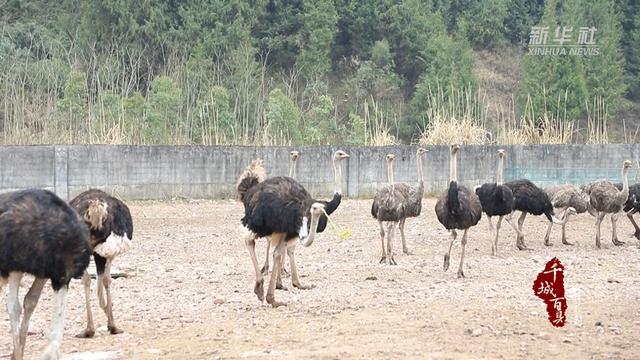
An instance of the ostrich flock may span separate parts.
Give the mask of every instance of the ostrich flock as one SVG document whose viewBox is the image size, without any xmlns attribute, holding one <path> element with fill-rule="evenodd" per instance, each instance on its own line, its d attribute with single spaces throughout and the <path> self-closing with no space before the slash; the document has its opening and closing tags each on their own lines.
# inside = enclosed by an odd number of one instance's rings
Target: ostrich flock
<svg viewBox="0 0 640 360">
<path fill-rule="evenodd" d="M 91 278 L 87 270 L 92 255 L 96 266 L 98 301 L 107 318 L 107 328 L 112 335 L 122 333 L 114 320 L 110 270 L 113 260 L 131 248 L 133 233 L 133 223 L 129 208 L 120 200 L 100 190 L 90 189 L 78 195 L 68 203 L 48 190 L 30 189 L 0 194 L 0 294 L 8 284 L 6 304 L 9 315 L 13 345 L 12 359 L 22 359 L 30 320 L 45 284 L 49 279 L 54 292 L 54 315 L 43 359 L 57 359 L 63 336 L 66 295 L 71 278 L 82 279 L 85 294 L 87 326 L 77 337 L 92 338 L 96 330 L 90 304 Z M 596 247 L 601 248 L 600 226 L 605 216 L 611 214 L 613 245 L 623 245 L 617 236 L 616 225 L 619 214 L 625 213 L 635 229 L 635 237 L 640 241 L 640 229 L 632 216 L 640 210 L 640 184 L 629 186 L 628 177 L 631 161 L 622 163 L 622 184 L 604 180 L 582 185 L 558 185 L 542 189 L 527 179 L 520 179 L 504 183 L 503 177 L 505 150 L 497 150 L 497 169 L 495 182 L 478 185 L 472 190 L 458 183 L 457 162 L 461 146 L 453 144 L 450 148 L 450 179 L 448 187 L 437 199 L 435 214 L 438 220 L 451 233 L 451 241 L 444 257 L 443 270 L 448 270 L 452 246 L 461 230 L 461 253 L 457 277 L 464 277 L 465 248 L 469 229 L 478 224 L 484 211 L 495 237 L 491 243 L 492 255 L 497 255 L 499 234 L 502 221 L 506 220 L 517 234 L 515 244 L 520 251 L 528 249 L 524 239 L 523 224 L 527 214 L 544 215 L 549 221 L 544 242 L 549 247 L 552 224 L 562 225 L 562 244 L 573 245 L 566 240 L 565 226 L 570 216 L 587 212 L 596 218 Z M 342 200 L 342 162 L 350 156 L 340 149 L 332 155 L 335 189 L 333 198 L 325 200 L 314 199 L 301 183 L 296 180 L 296 163 L 301 153 L 291 151 L 289 176 L 268 177 L 262 159 L 254 160 L 241 174 L 236 185 L 237 194 L 244 207 L 244 215 L 241 220 L 244 241 L 250 255 L 256 277 L 254 291 L 259 300 L 276 307 L 287 305 L 275 300 L 275 289 L 284 289 L 283 281 L 285 254 L 289 259 L 292 286 L 301 289 L 314 288 L 300 282 L 295 256 L 295 248 L 298 242 L 306 248 L 312 244 L 317 234 L 324 231 Z M 379 223 L 381 250 L 380 263 L 397 264 L 393 251 L 394 228 L 399 228 L 403 253 L 410 254 L 404 231 L 406 218 L 421 216 L 424 187 L 422 158 L 429 152 L 419 147 L 416 152 L 417 184 L 394 182 L 393 165 L 395 154 L 387 154 L 386 161 L 388 184 L 377 191 L 372 202 L 371 215 Z M 266 259 L 261 268 L 256 255 L 255 244 L 259 238 L 267 238 Z M 19 288 L 25 272 L 36 277 L 20 305 Z M 264 281 L 270 269 L 271 273 L 265 296 Z M 516 225 L 512 216 L 517 209 L 520 213 Z M 494 216 L 498 217 L 495 229 L 492 220 Z"/>
</svg>

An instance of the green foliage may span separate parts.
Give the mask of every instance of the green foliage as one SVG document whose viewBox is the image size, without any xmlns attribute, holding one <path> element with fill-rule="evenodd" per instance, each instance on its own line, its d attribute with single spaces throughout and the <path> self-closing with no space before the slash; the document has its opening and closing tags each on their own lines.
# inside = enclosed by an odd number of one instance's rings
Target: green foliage
<svg viewBox="0 0 640 360">
<path fill-rule="evenodd" d="M 181 90 L 173 79 L 165 76 L 159 76 L 154 79 L 147 97 L 147 102 L 145 107 L 146 117 L 146 135 L 149 140 L 154 143 L 170 143 L 173 137 L 178 134 L 179 126 L 182 125 L 180 118 Z"/>
<path fill-rule="evenodd" d="M 266 118 L 268 122 L 267 127 L 267 136 L 272 139 L 281 139 L 285 143 L 299 144 L 302 138 L 299 128 L 301 116 L 300 111 L 296 104 L 279 89 L 277 88 L 270 91 L 266 111 Z"/>
<path fill-rule="evenodd" d="M 299 39 L 299 44 L 300 52 L 297 59 L 297 63 L 305 77 L 312 80 L 324 75 L 331 69 L 330 52 L 334 39 L 336 31 L 337 14 L 332 0 L 306 0 L 304 3 L 304 24 Z"/>
<path fill-rule="evenodd" d="M 67 78 L 64 87 L 63 96 L 58 105 L 60 110 L 68 113 L 77 118 L 81 118 L 86 115 L 87 107 L 86 77 L 84 73 L 77 70 L 72 70 L 67 74 Z"/>
<path fill-rule="evenodd" d="M 521 45 L 528 44 L 530 32 L 532 27 L 539 23 L 544 11 L 544 0 L 538 0 L 532 1 L 528 0 L 508 0 L 507 13 L 504 19 L 505 36 L 511 43 Z"/>
<path fill-rule="evenodd" d="M 507 0 L 497 0 L 489 1 L 475 0 L 470 2 L 463 11 L 461 17 L 458 21 L 459 28 L 465 33 L 467 38 L 475 47 L 486 48 L 494 47 L 503 41 L 505 29 L 503 24 L 507 13 Z"/>
<path fill-rule="evenodd" d="M 640 46 L 637 45 L 640 44 L 640 2 L 633 0 L 616 0 L 617 10 L 616 16 L 621 20 L 622 33 L 621 45 L 625 60 L 625 83 L 629 88 L 629 95 L 633 98 L 640 99 Z"/>
<path fill-rule="evenodd" d="M 337 125 L 333 115 L 334 105 L 330 97 L 326 95 L 322 95 L 317 98 L 315 103 L 307 115 L 305 121 L 303 136 L 304 143 L 312 145 L 327 145 L 328 134 L 335 134 L 337 130 Z"/>
</svg>

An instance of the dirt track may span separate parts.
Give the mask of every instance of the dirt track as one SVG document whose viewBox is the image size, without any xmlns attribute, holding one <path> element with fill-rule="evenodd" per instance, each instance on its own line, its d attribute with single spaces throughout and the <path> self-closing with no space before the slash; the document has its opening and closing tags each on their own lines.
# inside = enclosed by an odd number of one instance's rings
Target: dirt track
<svg viewBox="0 0 640 360">
<path fill-rule="evenodd" d="M 526 242 L 534 251 L 519 251 L 514 248 L 515 232 L 503 224 L 499 257 L 490 256 L 490 233 L 485 219 L 470 232 L 465 271 L 467 279 L 456 279 L 460 248 L 454 245 L 450 271 L 442 271 L 442 264 L 449 237 L 433 213 L 434 199 L 423 202 L 423 216 L 407 221 L 408 243 L 415 255 L 402 255 L 399 234 L 394 238 L 397 266 L 379 265 L 380 243 L 376 222 L 369 215 L 370 201 L 345 201 L 333 219 L 340 225 L 354 230 L 351 239 L 341 242 L 328 228 L 310 248 L 297 247 L 297 258 L 303 282 L 317 286 L 310 290 L 276 291 L 276 298 L 289 304 L 275 310 L 258 301 L 253 292 L 254 274 L 246 247 L 238 236 L 242 205 L 234 201 L 148 202 L 130 204 L 135 226 L 133 250 L 115 261 L 115 266 L 131 276 L 114 280 L 116 321 L 127 332 L 116 336 L 107 335 L 105 317 L 93 297 L 93 312 L 99 329 L 94 339 L 77 339 L 72 336 L 84 328 L 84 306 L 81 282 L 72 281 L 62 352 L 68 357 L 80 352 L 104 352 L 121 359 L 267 358 L 288 359 L 403 358 L 466 359 L 489 358 L 640 358 L 637 341 L 640 336 L 640 251 L 627 220 L 620 218 L 620 239 L 628 243 L 621 247 L 611 245 L 609 220 L 603 228 L 603 250 L 595 249 L 593 218 L 582 214 L 568 223 L 568 238 L 577 244 L 572 247 L 561 245 L 558 226 L 551 235 L 556 246 L 548 248 L 542 244 L 546 223 L 542 217 L 527 217 L 525 224 Z M 583 292 L 580 310 L 583 326 L 575 326 L 574 304 L 569 298 L 567 326 L 558 329 L 549 325 L 543 302 L 532 294 L 531 284 L 546 262 L 556 255 L 566 266 L 565 288 L 579 287 Z M 33 319 L 27 343 L 27 358 L 37 358 L 45 344 L 51 313 L 51 289 L 47 286 Z M 0 358 L 10 357 L 9 323 L 3 300 L 0 320 Z M 256 244 L 260 261 L 264 258 L 265 241 Z M 291 287 L 287 277 L 284 285 Z"/>
</svg>

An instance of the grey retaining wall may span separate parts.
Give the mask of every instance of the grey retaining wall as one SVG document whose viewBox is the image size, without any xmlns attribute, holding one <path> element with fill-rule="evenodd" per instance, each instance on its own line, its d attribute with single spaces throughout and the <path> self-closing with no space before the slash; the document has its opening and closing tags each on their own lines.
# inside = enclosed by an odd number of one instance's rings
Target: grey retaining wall
<svg viewBox="0 0 640 360">
<path fill-rule="evenodd" d="M 339 147 L 324 147 L 150 146 L 67 145 L 61 146 L 0 146 L 0 188 L 2 192 L 31 187 L 46 188 L 54 191 L 64 198 L 69 198 L 90 187 L 100 188 L 126 199 L 163 199 L 175 197 L 200 198 L 234 198 L 234 186 L 238 176 L 251 160 L 258 157 L 263 159 L 269 175 L 287 175 L 289 164 L 288 152 L 294 148 L 302 153 L 298 162 L 297 178 L 313 195 L 330 196 L 333 190 L 332 153 Z M 462 146 L 458 174 L 460 181 L 469 186 L 493 181 L 496 164 L 495 152 L 499 148 L 506 148 L 505 181 L 525 177 L 543 186 L 560 183 L 583 183 L 598 179 L 606 178 L 619 181 L 622 162 L 626 159 L 633 160 L 634 167 L 630 174 L 630 182 L 639 182 L 638 169 L 640 157 L 640 144 L 621 144 L 617 145 L 538 145 L 516 146 Z M 386 167 L 384 158 L 387 153 L 397 154 L 394 164 L 395 181 L 416 182 L 415 146 L 375 147 L 340 147 L 352 156 L 343 164 L 344 192 L 349 197 L 371 197 L 376 189 L 386 184 Z M 424 161 L 425 186 L 428 193 L 441 192 L 448 184 L 449 168 L 448 146 L 432 146 Z"/>
</svg>

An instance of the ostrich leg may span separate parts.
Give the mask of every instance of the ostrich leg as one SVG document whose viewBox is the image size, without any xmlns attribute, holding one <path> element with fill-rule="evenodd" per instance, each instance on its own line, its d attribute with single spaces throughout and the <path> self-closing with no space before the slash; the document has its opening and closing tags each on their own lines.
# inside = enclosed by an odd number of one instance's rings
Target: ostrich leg
<svg viewBox="0 0 640 360">
<path fill-rule="evenodd" d="M 510 213 L 503 218 L 507 221 L 507 223 L 515 230 L 519 237 L 520 235 L 524 236 L 525 235 L 521 233 L 517 226 L 513 223 L 512 218 L 513 212 Z"/>
<path fill-rule="evenodd" d="M 527 214 L 526 212 L 522 212 L 518 220 L 518 235 L 517 242 L 516 244 L 519 250 L 530 250 L 526 245 L 524 241 L 524 235 L 522 231 L 525 218 Z"/>
<path fill-rule="evenodd" d="M 574 244 L 567 241 L 566 238 L 566 221 L 562 226 L 562 242 L 564 245 L 568 245 L 573 246 Z M 567 215 L 568 217 L 569 215 L 570 214 L 566 212 L 567 210 L 565 209 L 565 212 L 563 216 L 563 221 Z"/>
<path fill-rule="evenodd" d="M 620 246 L 626 243 L 619 240 L 618 241 L 616 225 L 618 218 L 618 214 L 612 214 L 611 216 L 612 230 L 612 241 L 615 246 Z"/>
<path fill-rule="evenodd" d="M 498 250 L 498 243 L 499 233 L 502 221 L 504 216 L 499 216 L 498 220 L 496 224 L 496 230 L 494 242 L 492 244 L 492 254 L 493 256 L 497 256 Z"/>
<path fill-rule="evenodd" d="M 123 333 L 123 330 L 119 329 L 115 324 L 112 307 L 113 309 L 112 297 L 110 289 L 110 285 L 112 284 L 112 279 L 110 273 L 113 258 L 108 258 L 106 261 L 104 276 L 103 280 L 106 297 L 106 305 L 101 307 L 107 316 L 108 320 L 108 328 L 109 332 L 113 335 Z"/>
<path fill-rule="evenodd" d="M 461 252 L 461 256 L 458 273 L 457 276 L 459 278 L 463 278 L 465 277 L 463 269 L 463 266 L 465 254 L 465 249 L 467 241 L 467 235 L 468 229 L 464 229 L 463 235 L 461 241 L 461 248 L 462 248 Z"/>
<path fill-rule="evenodd" d="M 29 326 L 30 319 L 35 309 L 41 294 L 43 288 L 47 281 L 47 279 L 41 278 L 35 278 L 35 279 L 30 289 L 25 296 L 23 303 L 24 313 L 20 328 L 20 332 L 19 336 L 21 348 L 20 349 L 20 356 L 24 358 L 24 353 L 26 338 Z"/>
<path fill-rule="evenodd" d="M 274 245 L 273 256 L 273 267 L 270 278 L 269 285 L 266 296 L 266 301 L 274 307 L 285 306 L 286 303 L 279 302 L 275 300 L 275 290 L 276 282 L 280 272 L 284 258 L 285 253 L 286 249 L 286 241 L 285 243 L 286 233 L 273 233 L 271 236 L 272 245 Z"/>
<path fill-rule="evenodd" d="M 602 212 L 598 212 L 596 218 L 596 244 L 597 248 L 601 249 L 601 223 L 603 219 L 606 214 Z"/>
<path fill-rule="evenodd" d="M 271 244 L 270 241 L 267 241 L 266 256 L 264 264 L 261 270 L 262 274 L 266 276 L 269 272 L 269 267 L 270 263 L 269 262 L 270 252 L 270 248 Z"/>
<path fill-rule="evenodd" d="M 295 288 L 306 290 L 311 289 L 315 287 L 314 285 L 304 285 L 300 282 L 296 264 L 295 259 L 295 251 L 296 241 L 290 241 L 290 244 L 287 244 L 287 253 L 289 257 L 290 261 L 291 273 L 292 284 Z"/>
<path fill-rule="evenodd" d="M 405 237 L 404 228 L 406 219 L 404 217 L 399 223 L 399 229 L 401 236 L 403 249 L 403 253 L 409 255 L 413 255 L 413 253 L 409 251 L 407 246 Z"/>
<path fill-rule="evenodd" d="M 19 330 L 21 312 L 21 308 L 19 300 L 19 290 L 20 282 L 24 274 L 20 272 L 11 272 L 8 279 L 9 289 L 6 300 L 7 310 L 9 314 L 13 344 L 13 349 L 12 360 L 21 360 L 22 358 Z"/>
<path fill-rule="evenodd" d="M 41 359 L 58 359 L 59 356 L 58 352 L 62 342 L 64 329 L 64 322 L 66 302 L 66 297 L 68 289 L 68 286 L 64 286 L 54 293 L 54 316 L 49 335 L 49 342 Z"/>
<path fill-rule="evenodd" d="M 492 221 L 492 217 L 488 216 L 487 215 L 489 230 L 490 231 L 492 232 L 494 229 Z"/>
<path fill-rule="evenodd" d="M 443 270 L 446 271 L 448 270 L 450 262 L 450 255 L 453 244 L 455 241 L 457 236 L 457 232 L 455 230 L 451 230 L 451 235 L 452 237 L 448 251 L 444 256 L 444 259 Z"/>
<path fill-rule="evenodd" d="M 255 240 L 256 238 L 254 234 L 249 234 L 245 239 L 245 243 L 249 251 L 256 275 L 256 279 L 254 288 L 254 292 L 262 303 L 264 299 L 264 278 L 259 266 L 255 250 Z"/>
<path fill-rule="evenodd" d="M 76 335 L 76 337 L 81 338 L 92 338 L 95 334 L 95 326 L 93 320 L 90 301 L 90 289 L 91 279 L 89 273 L 85 271 L 82 278 L 82 282 L 84 286 L 85 300 L 85 304 L 87 316 L 87 325 L 86 329 L 82 332 Z"/>
<path fill-rule="evenodd" d="M 630 222 L 631 222 L 635 229 L 635 232 L 633 236 L 637 238 L 636 239 L 640 240 L 640 228 L 634 219 L 633 216 L 637 211 L 635 210 L 627 214 L 627 216 Z"/>
<path fill-rule="evenodd" d="M 380 263 L 384 263 L 386 262 L 387 256 L 385 249 L 385 244 L 384 239 L 385 233 L 382 221 L 378 221 L 380 229 L 380 233 L 382 248 L 382 253 L 380 261 Z"/>
<path fill-rule="evenodd" d="M 548 226 L 546 234 L 544 240 L 544 244 L 547 246 L 553 246 L 553 245 L 550 241 L 550 235 L 553 224 L 553 223 L 554 222 L 550 221 Z M 559 211 L 564 212 L 563 219 L 565 215 L 566 217 L 566 212 L 567 208 L 566 207 Z M 564 224 L 563 227 L 564 229 Z"/>
<path fill-rule="evenodd" d="M 393 251 L 392 249 L 393 245 L 394 227 L 397 223 L 392 222 L 388 225 L 387 234 L 387 258 L 389 262 L 389 265 L 397 265 L 397 264 L 393 256 Z"/>
</svg>

